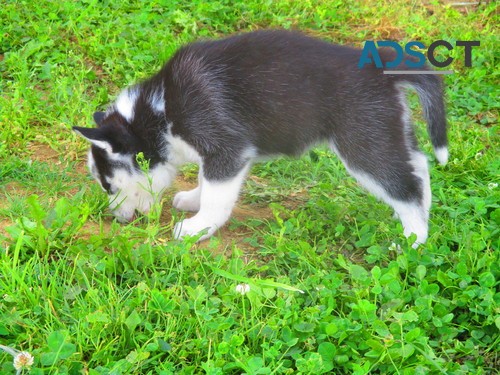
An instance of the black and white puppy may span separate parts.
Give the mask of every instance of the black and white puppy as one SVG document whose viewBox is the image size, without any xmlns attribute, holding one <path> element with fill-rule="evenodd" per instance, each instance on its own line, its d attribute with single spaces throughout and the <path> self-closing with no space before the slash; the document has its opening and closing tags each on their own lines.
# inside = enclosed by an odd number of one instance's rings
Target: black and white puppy
<svg viewBox="0 0 500 375">
<path fill-rule="evenodd" d="M 350 173 L 370 192 L 393 207 L 403 226 L 405 235 L 416 234 L 418 244 L 425 242 L 428 235 L 428 223 L 431 195 L 427 158 L 418 148 L 405 95 L 405 86 L 413 87 L 419 96 L 436 156 L 440 164 L 446 164 L 448 157 L 445 114 L 441 81 L 436 75 L 385 74 L 373 65 L 358 68 L 361 50 L 332 44 L 293 32 L 279 31 L 258 31 L 215 41 L 206 41 L 190 44 L 180 49 L 156 75 L 146 81 L 125 89 L 106 111 L 93 114 L 98 128 L 73 128 L 92 143 L 87 162 L 91 173 L 109 195 L 111 209 L 119 221 L 127 221 L 133 218 L 135 211 L 147 212 L 153 203 L 171 183 L 179 166 L 190 161 L 199 164 L 199 185 L 194 190 L 176 193 L 172 205 L 178 209 L 197 212 L 194 216 L 176 224 L 174 231 L 175 239 L 204 232 L 202 239 L 212 236 L 229 218 L 248 170 L 256 159 L 276 155 L 299 155 L 313 145 L 324 142 L 336 153 Z M 136 157 L 141 151 L 150 163 L 148 175 L 139 168 Z M 391 49 L 379 52 L 383 62 L 395 60 Z"/>
</svg>

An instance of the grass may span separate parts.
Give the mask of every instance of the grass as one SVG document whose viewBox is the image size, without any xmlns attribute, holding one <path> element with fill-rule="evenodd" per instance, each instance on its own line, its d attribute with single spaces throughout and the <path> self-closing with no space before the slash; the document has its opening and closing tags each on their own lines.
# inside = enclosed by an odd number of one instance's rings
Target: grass
<svg viewBox="0 0 500 375">
<path fill-rule="evenodd" d="M 499 339 L 500 320 L 499 265 L 500 212 L 498 112 L 498 8 L 494 2 L 459 8 L 432 1 L 423 6 L 421 2 L 261 1 L 215 1 L 97 2 L 7 1 L 0 9 L 0 344 L 35 355 L 30 374 L 378 374 L 496 374 L 500 368 Z M 84 168 L 86 144 L 70 131 L 71 125 L 90 126 L 93 111 L 104 108 L 123 87 L 155 72 L 181 44 L 202 37 L 215 37 L 263 27 L 299 28 L 323 39 L 360 46 L 367 39 L 421 40 L 427 45 L 434 40 L 481 40 L 481 46 L 473 50 L 473 68 L 464 68 L 462 50 L 452 50 L 454 75 L 446 77 L 451 159 L 446 168 L 431 163 L 433 203 L 428 244 L 412 250 L 388 207 L 364 193 L 332 154 L 319 147 L 298 160 L 282 159 L 254 166 L 234 218 L 219 236 L 197 246 L 192 240 L 171 241 L 171 228 L 180 215 L 171 208 L 172 189 L 162 202 L 163 209 L 126 226 L 114 222 L 106 210 L 106 198 Z M 413 99 L 420 142 L 427 154 L 433 154 Z M 182 187 L 192 185 L 197 171 L 188 165 L 177 184 Z M 15 373 L 10 354 L 0 354 L 0 374 Z"/>
</svg>

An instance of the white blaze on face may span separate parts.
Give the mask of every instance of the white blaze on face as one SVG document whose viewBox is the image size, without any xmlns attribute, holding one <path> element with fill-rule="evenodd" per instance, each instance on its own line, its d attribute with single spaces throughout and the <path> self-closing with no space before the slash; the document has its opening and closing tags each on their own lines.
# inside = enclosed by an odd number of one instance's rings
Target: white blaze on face
<svg viewBox="0 0 500 375">
<path fill-rule="evenodd" d="M 132 220 L 136 210 L 144 214 L 148 213 L 154 203 L 158 203 L 165 189 L 170 185 L 175 177 L 176 171 L 174 167 L 167 163 L 162 163 L 152 168 L 147 175 L 140 171 L 135 170 L 131 173 L 126 168 L 120 168 L 115 170 L 112 177 L 105 178 L 111 187 L 111 191 L 115 191 L 118 193 L 109 195 L 110 207 L 115 217 L 121 222 L 126 222 Z"/>
<path fill-rule="evenodd" d="M 91 150 L 88 155 L 88 167 L 92 175 L 104 191 L 108 193 L 109 201 L 109 206 L 115 217 L 121 222 L 127 222 L 132 220 L 136 210 L 144 214 L 148 213 L 152 205 L 159 202 L 165 189 L 170 186 L 176 174 L 176 168 L 168 163 L 162 163 L 151 168 L 148 175 L 143 172 L 136 169 L 131 155 L 125 155 L 117 153 L 107 152 L 107 156 L 111 163 L 115 162 L 123 167 L 114 167 L 111 176 L 100 176 Z M 109 184 L 108 190 L 104 188 L 102 179 L 104 179 L 104 185 Z"/>
</svg>

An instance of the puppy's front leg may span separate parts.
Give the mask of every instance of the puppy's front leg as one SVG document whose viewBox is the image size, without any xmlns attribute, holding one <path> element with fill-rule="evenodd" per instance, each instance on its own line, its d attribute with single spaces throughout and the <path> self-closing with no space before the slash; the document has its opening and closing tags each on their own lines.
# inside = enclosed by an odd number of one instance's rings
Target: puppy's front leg
<svg viewBox="0 0 500 375">
<path fill-rule="evenodd" d="M 174 238 L 178 239 L 188 235 L 195 235 L 203 231 L 205 233 L 200 237 L 199 241 L 209 238 L 220 228 L 226 223 L 238 198 L 241 186 L 248 170 L 250 164 L 247 164 L 237 175 L 228 179 L 221 181 L 208 180 L 203 175 L 198 188 L 201 188 L 200 197 L 200 208 L 197 214 L 176 224 L 173 231 Z"/>
<path fill-rule="evenodd" d="M 193 212 L 198 212 L 200 209 L 201 194 L 201 190 L 203 179 L 203 170 L 200 165 L 198 176 L 198 186 L 191 190 L 178 192 L 174 197 L 172 206 L 179 210 Z"/>
</svg>

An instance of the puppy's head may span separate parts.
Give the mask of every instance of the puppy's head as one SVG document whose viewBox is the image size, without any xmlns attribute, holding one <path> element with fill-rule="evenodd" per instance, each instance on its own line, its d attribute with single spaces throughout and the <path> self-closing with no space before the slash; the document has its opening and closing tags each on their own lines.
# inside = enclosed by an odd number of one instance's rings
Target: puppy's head
<svg viewBox="0 0 500 375">
<path fill-rule="evenodd" d="M 149 169 L 146 171 L 140 167 L 137 161 L 137 154 L 142 151 L 146 156 L 151 154 L 148 144 L 138 135 L 133 132 L 134 115 L 133 106 L 138 104 L 134 102 L 128 103 L 132 109 L 125 106 L 121 98 L 105 112 L 96 112 L 93 117 L 97 127 L 93 128 L 73 127 L 73 130 L 92 143 L 88 155 L 88 166 L 92 175 L 102 188 L 108 194 L 110 207 L 115 217 L 123 223 L 133 219 L 136 210 L 142 213 L 147 213 L 151 207 L 161 196 L 163 192 L 171 183 L 175 176 L 175 168 L 168 163 L 163 163 L 156 160 L 150 160 Z M 148 124 L 140 124 L 144 127 Z"/>
</svg>

